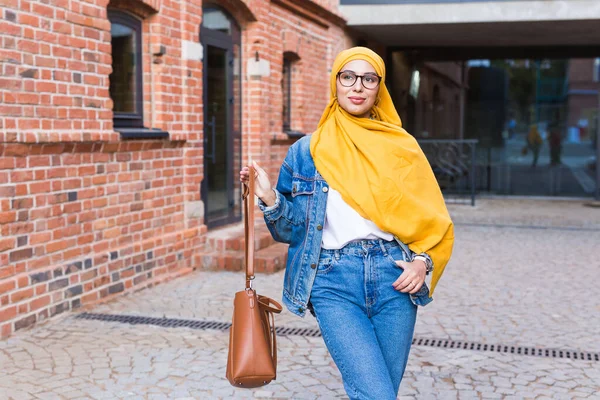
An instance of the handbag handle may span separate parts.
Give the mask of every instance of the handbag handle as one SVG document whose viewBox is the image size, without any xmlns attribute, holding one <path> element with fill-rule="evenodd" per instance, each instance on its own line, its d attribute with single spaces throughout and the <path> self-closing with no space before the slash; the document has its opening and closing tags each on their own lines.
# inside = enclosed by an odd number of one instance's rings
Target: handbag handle
<svg viewBox="0 0 600 400">
<path fill-rule="evenodd" d="M 249 165 L 249 178 L 248 183 L 243 184 L 244 187 L 242 197 L 244 205 L 245 246 L 246 281 L 246 289 L 252 289 L 252 281 L 254 278 L 254 208 L 255 196 L 254 192 L 255 180 L 255 168 Z"/>
<path fill-rule="evenodd" d="M 258 301 L 264 310 L 273 313 L 279 313 L 283 310 L 281 304 L 274 300 L 266 296 L 258 295 Z"/>
</svg>

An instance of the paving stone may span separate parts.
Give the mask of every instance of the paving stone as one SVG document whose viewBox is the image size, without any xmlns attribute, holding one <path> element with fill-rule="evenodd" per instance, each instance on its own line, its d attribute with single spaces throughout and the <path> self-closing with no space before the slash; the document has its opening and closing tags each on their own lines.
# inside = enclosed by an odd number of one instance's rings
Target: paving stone
<svg viewBox="0 0 600 400">
<path fill-rule="evenodd" d="M 600 298 L 597 283 L 600 279 L 600 264 L 593 250 L 600 241 L 600 210 L 585 208 L 577 201 L 552 201 L 496 199 L 481 199 L 476 207 L 448 205 L 457 228 L 454 254 L 435 293 L 435 302 L 419 311 L 415 337 L 504 345 L 600 352 L 600 345 L 589 317 L 596 314 Z M 340 375 L 321 338 L 290 336 L 278 338 L 279 363 L 277 380 L 265 387 L 247 390 L 233 389 L 225 378 L 228 338 L 228 331 L 172 328 L 75 319 L 73 314 L 16 333 L 13 337 L 0 342 L 0 398 L 29 399 L 240 399 L 261 398 L 284 399 L 323 399 L 346 398 Z M 600 370 L 598 362 L 526 356 L 517 354 L 414 346 L 399 393 L 400 399 L 593 399 L 600 390 Z M 231 319 L 231 300 L 236 290 L 242 287 L 244 278 L 240 272 L 214 272 L 198 271 L 185 277 L 128 295 L 86 311 L 90 312 L 220 321 L 227 322 Z M 258 292 L 280 300 L 284 270 L 272 275 L 259 275 L 255 282 Z M 303 319 L 285 311 L 275 319 L 277 326 L 317 329 L 316 320 L 310 315 Z M 581 293 L 586 293 L 586 302 L 581 302 Z"/>
</svg>

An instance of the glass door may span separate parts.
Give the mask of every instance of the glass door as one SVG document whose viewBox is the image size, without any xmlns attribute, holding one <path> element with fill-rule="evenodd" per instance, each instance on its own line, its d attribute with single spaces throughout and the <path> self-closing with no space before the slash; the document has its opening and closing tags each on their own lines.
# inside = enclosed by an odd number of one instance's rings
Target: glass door
<svg viewBox="0 0 600 400">
<path fill-rule="evenodd" d="M 209 223 L 228 217 L 231 197 L 230 183 L 232 175 L 228 163 L 229 144 L 228 135 L 229 106 L 227 97 L 228 91 L 228 50 L 207 44 L 204 76 L 206 80 L 206 93 L 204 135 L 205 176 L 207 193 L 205 207 Z"/>
<path fill-rule="evenodd" d="M 232 18 L 221 9 L 211 6 L 204 9 L 203 24 L 201 28 L 201 39 L 204 49 L 203 65 L 204 115 L 204 177 L 201 190 L 205 209 L 205 223 L 210 228 L 232 223 L 241 220 L 241 202 L 239 194 L 239 182 L 236 178 L 241 164 L 241 104 L 240 59 L 239 55 L 240 43 L 240 31 Z"/>
</svg>

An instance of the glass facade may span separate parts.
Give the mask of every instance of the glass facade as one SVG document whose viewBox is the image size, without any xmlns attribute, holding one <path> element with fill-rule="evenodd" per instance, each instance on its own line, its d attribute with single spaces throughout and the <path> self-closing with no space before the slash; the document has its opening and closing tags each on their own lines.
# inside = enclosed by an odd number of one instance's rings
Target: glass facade
<svg viewBox="0 0 600 400">
<path fill-rule="evenodd" d="M 596 161 L 600 100 L 599 65 L 598 58 L 480 59 L 445 61 L 415 61 L 407 53 L 397 52 L 392 55 L 394 100 L 400 112 L 407 130 L 420 140 L 449 140 L 474 139 L 478 141 L 475 159 L 476 183 L 477 191 L 495 194 L 592 197 L 596 190 Z M 418 86 L 414 80 L 418 75 Z"/>
<path fill-rule="evenodd" d="M 465 136 L 480 139 L 478 162 L 483 176 L 479 184 L 487 191 L 506 194 L 565 196 L 591 196 L 595 190 L 595 164 L 598 110 L 598 85 L 593 79 L 594 59 L 516 60 L 491 60 L 489 67 L 468 68 L 468 96 L 466 110 Z"/>
</svg>

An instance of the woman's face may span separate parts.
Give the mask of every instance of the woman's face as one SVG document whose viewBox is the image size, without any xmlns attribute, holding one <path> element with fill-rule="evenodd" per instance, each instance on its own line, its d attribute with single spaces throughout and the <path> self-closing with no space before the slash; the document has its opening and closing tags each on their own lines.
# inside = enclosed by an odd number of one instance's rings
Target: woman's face
<svg viewBox="0 0 600 400">
<path fill-rule="evenodd" d="M 351 114 L 358 117 L 369 117 L 371 108 L 374 106 L 378 95 L 379 87 L 379 78 L 373 66 L 365 60 L 353 60 L 344 65 L 340 71 L 336 79 L 337 97 L 339 105 L 346 111 Z M 352 75 L 365 75 L 367 76 L 357 78 Z M 352 85 L 352 80 L 356 78 L 356 80 Z"/>
</svg>

